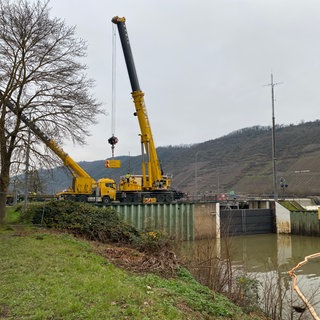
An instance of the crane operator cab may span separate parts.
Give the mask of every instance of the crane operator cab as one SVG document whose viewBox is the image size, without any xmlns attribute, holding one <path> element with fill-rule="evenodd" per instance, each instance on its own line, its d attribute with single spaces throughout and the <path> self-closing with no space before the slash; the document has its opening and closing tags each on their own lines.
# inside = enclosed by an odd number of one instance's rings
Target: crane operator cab
<svg viewBox="0 0 320 320">
<path fill-rule="evenodd" d="M 105 204 L 109 204 L 111 202 L 116 200 L 116 184 L 114 180 L 109 178 L 102 178 L 97 181 L 97 182 L 95 186 L 93 187 L 92 194 L 89 198 L 88 196 L 88 202 L 96 202 Z"/>
<path fill-rule="evenodd" d="M 98 187 L 100 190 L 100 192 L 101 202 L 105 204 L 109 203 L 112 201 L 116 200 L 116 184 L 114 180 L 109 178 L 102 178 L 98 180 Z"/>
</svg>

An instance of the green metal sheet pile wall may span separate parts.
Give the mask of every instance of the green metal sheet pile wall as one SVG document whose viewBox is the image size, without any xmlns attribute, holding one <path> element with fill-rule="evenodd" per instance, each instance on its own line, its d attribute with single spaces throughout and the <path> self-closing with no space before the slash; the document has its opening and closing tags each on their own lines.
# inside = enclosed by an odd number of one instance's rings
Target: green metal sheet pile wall
<svg viewBox="0 0 320 320">
<path fill-rule="evenodd" d="M 190 203 L 186 204 L 148 204 L 126 205 L 121 204 L 112 206 L 120 215 L 123 219 L 141 231 L 148 230 L 161 230 L 165 232 L 175 239 L 180 240 L 194 240 L 194 205 Z"/>
<path fill-rule="evenodd" d="M 291 233 L 294 234 L 301 235 L 320 236 L 319 216 L 317 211 L 291 211 L 290 215 L 291 225 Z"/>
</svg>

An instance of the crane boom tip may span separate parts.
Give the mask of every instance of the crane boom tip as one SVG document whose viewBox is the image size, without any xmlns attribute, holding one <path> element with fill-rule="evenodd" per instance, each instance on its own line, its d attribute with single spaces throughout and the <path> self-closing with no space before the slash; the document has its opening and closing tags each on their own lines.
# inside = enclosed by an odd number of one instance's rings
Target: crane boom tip
<svg viewBox="0 0 320 320">
<path fill-rule="evenodd" d="M 112 18 L 112 22 L 116 24 L 123 22 L 122 23 L 126 21 L 127 20 L 123 17 L 116 16 Z"/>
</svg>

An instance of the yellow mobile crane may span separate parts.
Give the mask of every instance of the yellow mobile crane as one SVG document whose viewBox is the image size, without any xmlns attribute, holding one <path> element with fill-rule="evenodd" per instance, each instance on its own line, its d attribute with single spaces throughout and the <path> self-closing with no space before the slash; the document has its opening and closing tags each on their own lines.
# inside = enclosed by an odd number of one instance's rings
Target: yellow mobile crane
<svg viewBox="0 0 320 320">
<path fill-rule="evenodd" d="M 69 169 L 73 177 L 72 187 L 58 193 L 57 196 L 63 199 L 68 199 L 85 202 L 100 202 L 106 204 L 110 203 L 112 201 L 116 200 L 116 182 L 112 179 L 106 178 L 102 178 L 96 181 L 76 162 L 60 147 L 59 147 L 55 141 L 51 139 L 36 126 L 33 122 L 23 115 L 21 115 L 21 120 L 31 129 L 33 133 L 43 141 L 45 145 L 51 149 L 63 162 L 65 166 Z M 13 102 L 9 101 L 5 101 L 5 105 L 14 113 L 17 114 L 16 108 Z M 0 91 L 0 99 L 3 100 L 3 96 Z"/>
<path fill-rule="evenodd" d="M 73 182 L 72 187 L 58 193 L 59 198 L 69 199 L 86 202 L 100 202 L 106 204 L 116 200 L 121 202 L 134 203 L 159 202 L 169 203 L 183 198 L 185 194 L 170 188 L 171 178 L 163 174 L 154 143 L 150 125 L 144 100 L 144 93 L 141 91 L 137 76 L 125 23 L 125 18 L 115 17 L 111 21 L 117 25 L 125 59 L 132 89 L 132 96 L 134 101 L 135 109 L 134 115 L 138 118 L 141 134 L 142 166 L 142 175 L 128 175 L 120 177 L 120 182 L 117 190 L 115 180 L 107 178 L 102 178 L 96 181 L 63 150 L 55 141 L 51 139 L 45 134 L 31 121 L 21 114 L 22 120 L 63 162 L 66 167 L 71 171 L 73 178 Z M 119 167 L 118 160 L 106 160 L 106 167 L 116 168 Z M 13 113 L 17 114 L 16 108 L 13 102 L 5 100 L 5 104 Z M 0 100 L 4 100 L 3 94 L 0 91 Z M 113 146 L 117 141 L 109 141 Z"/>
<path fill-rule="evenodd" d="M 117 197 L 120 201 L 133 202 L 169 202 L 182 198 L 184 194 L 170 188 L 171 178 L 163 174 L 155 146 L 144 100 L 144 93 L 141 91 L 134 62 L 125 22 L 126 18 L 117 16 L 112 19 L 113 23 L 117 25 L 118 30 L 126 64 L 132 90 L 132 95 L 135 107 L 135 111 L 134 115 L 137 116 L 141 133 L 142 167 L 142 175 L 129 175 L 121 177 L 118 189 Z"/>
</svg>

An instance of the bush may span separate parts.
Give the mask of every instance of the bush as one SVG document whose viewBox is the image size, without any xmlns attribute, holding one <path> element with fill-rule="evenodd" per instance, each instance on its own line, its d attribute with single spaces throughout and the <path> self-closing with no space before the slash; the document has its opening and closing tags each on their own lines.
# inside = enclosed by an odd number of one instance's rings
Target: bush
<svg viewBox="0 0 320 320">
<path fill-rule="evenodd" d="M 22 221 L 57 229 L 66 230 L 74 234 L 83 236 L 89 239 L 104 242 L 112 241 L 129 243 L 136 240 L 135 238 L 139 237 L 139 232 L 133 227 L 121 220 L 116 211 L 110 208 L 99 208 L 89 204 L 71 201 L 50 201 L 52 202 L 44 203 L 30 204 L 25 212 L 22 213 L 21 217 Z"/>
<path fill-rule="evenodd" d="M 150 231 L 142 233 L 141 233 L 140 237 L 138 240 L 138 246 L 140 251 L 144 251 L 149 253 L 153 253 L 160 252 L 166 250 L 171 249 L 172 244 L 170 238 L 164 233 L 160 231 Z"/>
<path fill-rule="evenodd" d="M 259 310 L 259 286 L 261 285 L 258 280 L 246 275 L 242 275 L 236 278 L 236 291 L 234 294 L 234 302 L 242 308 L 244 312 L 249 313 L 255 310 Z"/>
<path fill-rule="evenodd" d="M 45 226 L 45 227 L 58 229 L 70 232 L 73 234 L 81 236 L 91 240 L 99 241 L 104 243 L 109 242 L 120 242 L 132 245 L 140 251 L 153 255 L 159 255 L 170 252 L 172 248 L 172 242 L 166 234 L 160 231 L 153 231 L 149 230 L 145 232 L 139 232 L 132 226 L 121 219 L 116 211 L 107 207 L 101 208 L 85 203 L 70 201 L 52 201 L 44 203 L 30 203 L 25 212 L 21 206 L 21 213 L 21 218 L 22 222 Z"/>
</svg>

